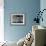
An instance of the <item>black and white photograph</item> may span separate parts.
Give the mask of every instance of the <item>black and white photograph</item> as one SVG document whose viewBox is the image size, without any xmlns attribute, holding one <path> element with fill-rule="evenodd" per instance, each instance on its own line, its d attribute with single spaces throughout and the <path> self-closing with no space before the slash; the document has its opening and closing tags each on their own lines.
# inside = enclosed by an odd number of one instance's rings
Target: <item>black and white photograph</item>
<svg viewBox="0 0 46 46">
<path fill-rule="evenodd" d="M 11 24 L 18 25 L 23 25 L 24 24 L 25 18 L 24 14 L 12 14 L 11 17 Z"/>
</svg>

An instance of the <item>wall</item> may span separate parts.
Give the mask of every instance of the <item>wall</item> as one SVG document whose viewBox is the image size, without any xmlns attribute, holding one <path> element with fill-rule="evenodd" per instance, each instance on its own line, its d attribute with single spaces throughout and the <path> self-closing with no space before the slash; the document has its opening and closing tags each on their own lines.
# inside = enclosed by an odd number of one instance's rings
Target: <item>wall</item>
<svg viewBox="0 0 46 46">
<path fill-rule="evenodd" d="M 43 19 L 43 23 L 41 20 L 40 25 L 41 25 L 46 27 L 46 19 L 45 21 L 46 17 L 46 10 L 44 11 L 42 16 L 44 20 Z M 46 0 L 41 0 L 40 3 L 40 7 L 41 11 L 44 9 L 46 9 Z"/>
<path fill-rule="evenodd" d="M 4 10 L 3 5 L 4 7 L 3 0 L 0 0 L 0 42 L 4 41 Z"/>
<path fill-rule="evenodd" d="M 32 30 L 32 25 L 36 23 L 33 22 L 34 17 L 38 16 L 36 14 L 34 14 L 40 10 L 40 0 L 4 0 L 4 36 L 5 40 L 10 41 L 17 41 L 21 38 L 25 36 L 28 32 Z M 26 17 L 26 24 L 23 26 L 14 26 L 10 24 L 10 18 L 11 14 L 13 14 L 14 13 L 21 13 L 25 15 Z"/>
</svg>

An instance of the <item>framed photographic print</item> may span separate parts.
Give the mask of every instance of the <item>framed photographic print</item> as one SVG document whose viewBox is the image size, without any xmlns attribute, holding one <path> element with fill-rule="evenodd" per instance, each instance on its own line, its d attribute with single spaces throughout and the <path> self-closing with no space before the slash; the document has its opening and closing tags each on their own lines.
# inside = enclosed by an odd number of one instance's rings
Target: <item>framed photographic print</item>
<svg viewBox="0 0 46 46">
<path fill-rule="evenodd" d="M 11 24 L 14 25 L 24 25 L 25 23 L 25 15 L 23 14 L 11 14 Z"/>
</svg>

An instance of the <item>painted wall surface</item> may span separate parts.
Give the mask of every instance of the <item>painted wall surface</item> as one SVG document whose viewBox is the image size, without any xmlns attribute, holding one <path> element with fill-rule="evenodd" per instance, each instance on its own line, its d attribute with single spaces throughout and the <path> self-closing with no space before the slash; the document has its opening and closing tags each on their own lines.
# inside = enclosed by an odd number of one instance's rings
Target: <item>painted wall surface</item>
<svg viewBox="0 0 46 46">
<path fill-rule="evenodd" d="M 36 12 L 38 12 L 40 8 L 40 1 L 38 0 L 4 0 L 4 34 L 5 38 L 4 36 L 5 40 L 10 41 L 17 41 L 21 38 L 25 36 L 28 32 L 32 30 L 32 25 L 36 23 L 33 22 L 34 17 L 38 16 L 36 14 Z M 12 13 L 17 14 L 15 13 L 20 13 L 24 14 L 26 18 L 25 22 L 26 22 L 24 26 L 15 26 L 14 24 L 14 26 L 10 24 L 10 18 L 11 14 L 14 14 Z"/>
<path fill-rule="evenodd" d="M 3 0 L 0 0 L 0 42 L 4 41 L 4 10 L 3 6 L 4 6 Z"/>
<path fill-rule="evenodd" d="M 41 20 L 40 25 L 41 25 L 46 27 L 46 10 L 43 12 L 42 18 L 43 16 L 43 23 Z M 46 9 L 46 4 L 46 0 L 41 0 L 40 3 L 40 7 L 41 11 L 44 9 Z"/>
</svg>

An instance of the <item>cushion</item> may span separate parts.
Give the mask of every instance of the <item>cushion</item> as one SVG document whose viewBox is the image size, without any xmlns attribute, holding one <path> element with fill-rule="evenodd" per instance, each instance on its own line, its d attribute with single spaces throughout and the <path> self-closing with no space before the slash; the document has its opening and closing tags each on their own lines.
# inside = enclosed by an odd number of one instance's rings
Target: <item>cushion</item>
<svg viewBox="0 0 46 46">
<path fill-rule="evenodd" d="M 23 46 L 25 37 L 23 38 L 22 38 L 17 42 L 17 46 Z"/>
</svg>

